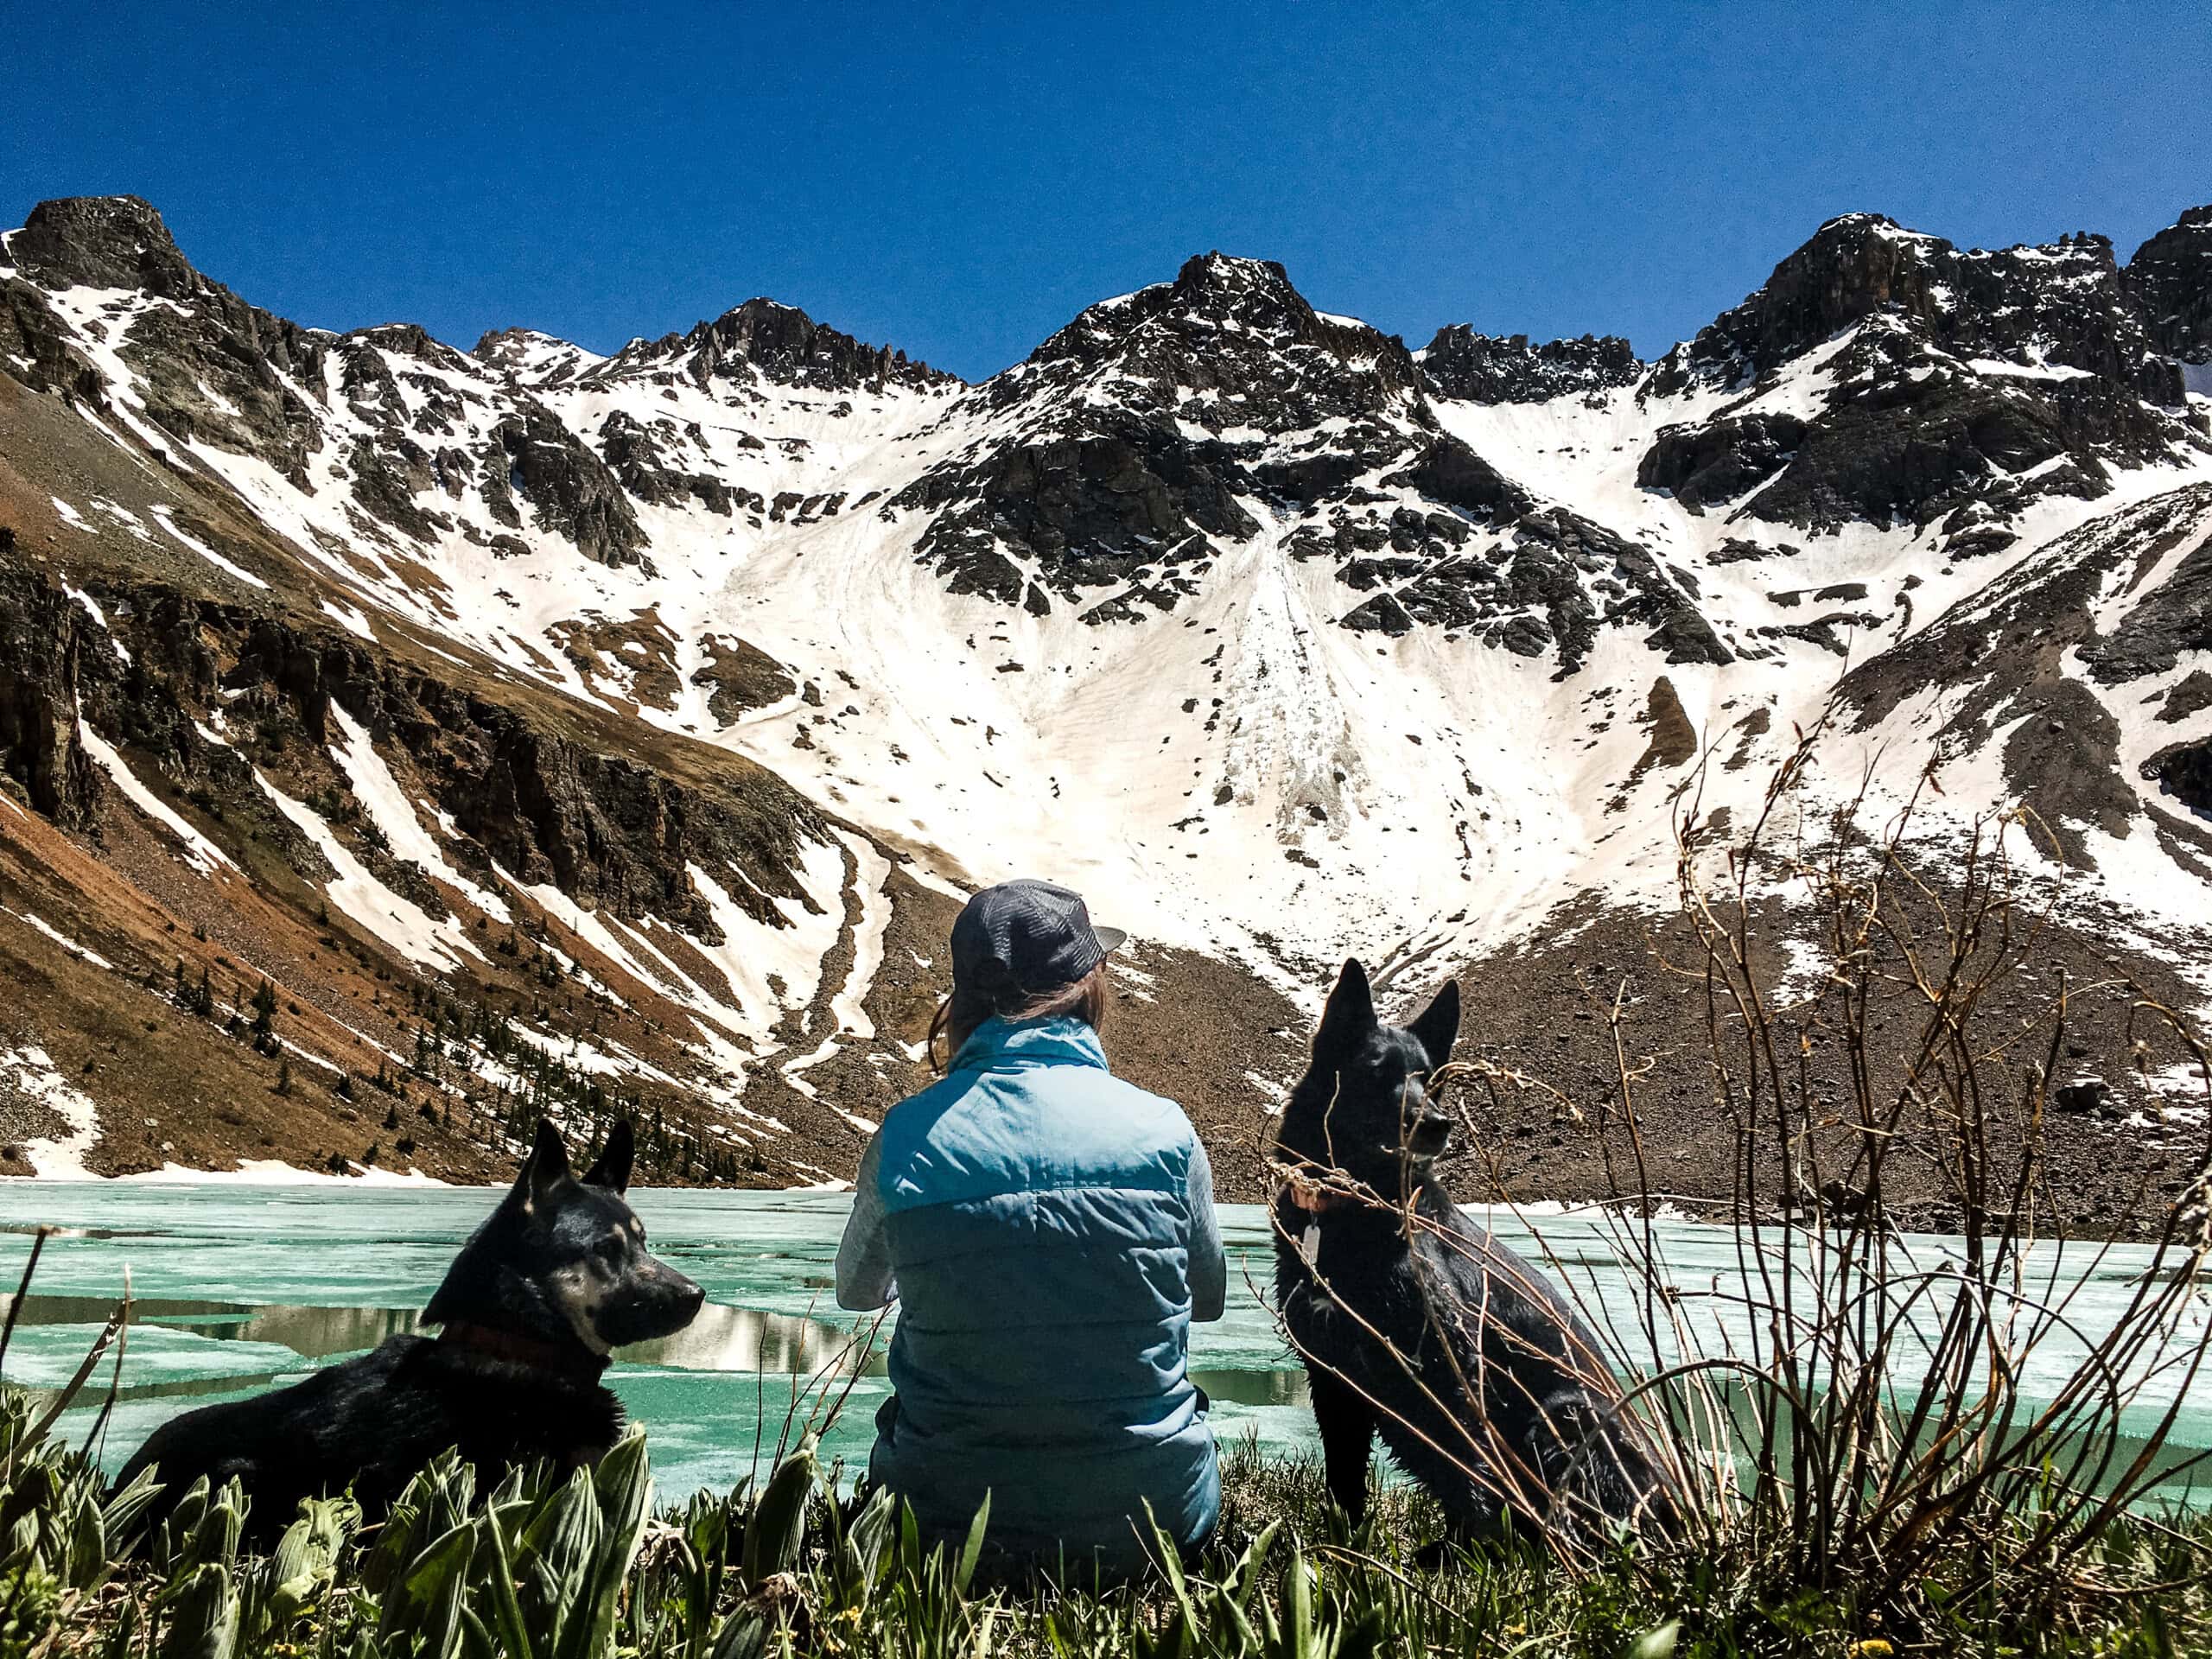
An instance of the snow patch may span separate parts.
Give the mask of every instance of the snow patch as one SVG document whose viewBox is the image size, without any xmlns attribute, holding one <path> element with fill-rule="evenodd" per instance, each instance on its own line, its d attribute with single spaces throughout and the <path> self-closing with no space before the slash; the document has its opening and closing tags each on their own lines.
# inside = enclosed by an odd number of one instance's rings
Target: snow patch
<svg viewBox="0 0 2212 1659">
<path fill-rule="evenodd" d="M 119 659 L 128 666 L 131 659 L 128 651 L 114 635 L 105 613 L 96 600 L 76 586 L 65 581 L 63 587 L 69 596 L 84 607 L 106 635 L 110 645 Z"/>
<path fill-rule="evenodd" d="M 63 1135 L 28 1141 L 22 1148 L 36 1176 L 48 1179 L 88 1179 L 82 1160 L 98 1138 L 98 1116 L 95 1103 L 63 1077 L 48 1054 L 41 1046 L 27 1046 L 0 1049 L 0 1079 L 34 1103 L 49 1109 L 62 1117 L 69 1128 Z"/>
<path fill-rule="evenodd" d="M 321 611 L 358 637 L 371 643 L 375 643 L 376 637 L 365 613 L 356 607 L 342 605 L 325 598 L 319 602 Z"/>
<path fill-rule="evenodd" d="M 388 842 L 394 856 L 416 861 L 428 874 L 466 896 L 469 902 L 493 919 L 505 923 L 512 918 L 506 901 L 457 871 L 446 858 L 442 848 L 423 826 L 414 803 L 401 788 L 364 728 L 334 701 L 328 708 L 340 735 L 329 748 L 334 760 L 347 778 L 355 796 Z"/>
<path fill-rule="evenodd" d="M 103 957 L 64 934 L 35 913 L 29 912 L 16 912 L 0 906 L 0 913 L 13 915 L 48 938 L 69 954 L 103 969 L 112 970 L 114 965 Z"/>
<path fill-rule="evenodd" d="M 410 961 L 440 972 L 459 968 L 459 952 L 484 959 L 455 918 L 435 921 L 410 899 L 391 891 L 369 871 L 338 839 L 321 816 L 275 787 L 256 768 L 254 779 L 273 804 L 314 845 L 337 874 L 326 891 L 328 900 Z"/>
<path fill-rule="evenodd" d="M 170 515 L 172 510 L 163 505 L 149 507 L 149 512 L 167 532 L 180 543 L 234 577 L 257 588 L 267 590 L 269 583 L 185 532 L 178 529 Z"/>
<path fill-rule="evenodd" d="M 219 866 L 236 869 L 236 865 L 223 851 L 162 801 L 132 772 L 119 753 L 79 716 L 77 726 L 77 737 L 86 751 L 133 804 L 183 842 L 188 861 L 205 874 L 213 875 Z"/>
</svg>

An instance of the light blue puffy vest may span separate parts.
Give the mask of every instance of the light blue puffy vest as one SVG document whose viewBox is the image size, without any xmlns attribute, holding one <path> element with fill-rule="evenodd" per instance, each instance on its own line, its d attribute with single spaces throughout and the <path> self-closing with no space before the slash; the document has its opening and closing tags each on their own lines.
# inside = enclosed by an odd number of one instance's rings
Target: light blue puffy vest
<svg viewBox="0 0 2212 1659">
<path fill-rule="evenodd" d="M 1179 1106 L 1112 1077 L 1093 1030 L 1077 1019 L 985 1022 L 963 1047 L 949 1076 L 892 1109 L 881 1127 L 879 1173 L 899 1309 L 888 1363 L 896 1395 L 880 1410 L 871 1478 L 906 1497 L 932 1536 L 963 1538 L 988 1489 L 993 1551 L 1046 1562 L 1091 1560 L 1115 1570 L 1137 1562 L 1145 1503 L 1179 1543 L 1198 1542 L 1211 1530 L 1220 1503 L 1214 1441 L 1185 1366 L 1191 1312 L 1187 1179 L 1196 1136 Z"/>
</svg>

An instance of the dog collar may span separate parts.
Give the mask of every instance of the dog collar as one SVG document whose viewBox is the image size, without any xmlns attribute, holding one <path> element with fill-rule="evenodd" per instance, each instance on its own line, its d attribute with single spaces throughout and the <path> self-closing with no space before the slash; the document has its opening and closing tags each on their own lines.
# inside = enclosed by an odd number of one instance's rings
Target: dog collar
<svg viewBox="0 0 2212 1659">
<path fill-rule="evenodd" d="M 448 1322 L 437 1340 L 442 1344 L 467 1350 L 524 1368 L 550 1373 L 567 1380 L 596 1382 L 608 1364 L 608 1358 L 536 1338 L 467 1322 Z"/>
<path fill-rule="evenodd" d="M 1348 1195 L 1333 1192 L 1318 1183 L 1293 1179 L 1286 1184 L 1285 1192 L 1293 1207 L 1308 1215 L 1318 1217 L 1332 1210 L 1356 1204 L 1357 1200 Z"/>
</svg>

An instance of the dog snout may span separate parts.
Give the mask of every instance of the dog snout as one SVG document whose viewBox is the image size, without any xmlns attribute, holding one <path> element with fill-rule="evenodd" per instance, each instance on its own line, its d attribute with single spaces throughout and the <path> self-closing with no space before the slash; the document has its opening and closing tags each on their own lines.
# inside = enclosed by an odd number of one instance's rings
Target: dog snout
<svg viewBox="0 0 2212 1659">
<path fill-rule="evenodd" d="M 598 1321 L 603 1336 L 615 1347 L 672 1335 L 691 1325 L 705 1301 L 705 1291 L 687 1276 L 664 1263 L 655 1262 L 632 1274 L 623 1292 L 602 1309 Z"/>
<path fill-rule="evenodd" d="M 688 1324 L 703 1305 L 706 1294 L 702 1287 L 685 1274 L 663 1262 L 657 1262 L 647 1282 L 648 1295 L 654 1303 Z"/>
</svg>

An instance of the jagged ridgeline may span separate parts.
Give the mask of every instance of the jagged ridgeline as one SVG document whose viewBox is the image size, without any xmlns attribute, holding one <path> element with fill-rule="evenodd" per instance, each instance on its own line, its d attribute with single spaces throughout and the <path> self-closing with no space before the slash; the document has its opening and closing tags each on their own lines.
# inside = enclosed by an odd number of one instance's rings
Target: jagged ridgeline
<svg viewBox="0 0 2212 1659">
<path fill-rule="evenodd" d="M 1300 1064 L 1300 1005 L 1351 949 L 1402 996 L 1511 957 L 1489 1041 L 1582 1065 L 1586 1028 L 1555 1036 L 1544 997 L 1671 899 L 1683 802 L 1714 850 L 1760 810 L 1770 771 L 1840 694 L 1814 802 L 1859 788 L 1899 799 L 1939 760 L 1938 825 L 2024 800 L 2048 826 L 2065 929 L 2190 999 L 2212 988 L 2212 213 L 2192 209 L 2122 264 L 2102 237 L 1985 251 L 1855 214 L 1826 224 L 1739 305 L 1652 364 L 1612 337 L 1539 342 L 1450 323 L 1421 347 L 1309 303 L 1280 264 L 1214 253 L 1079 315 L 1020 362 L 974 385 L 765 298 L 607 356 L 518 327 L 460 351 L 404 322 L 337 334 L 271 315 L 194 268 L 148 203 L 120 196 L 41 203 L 0 254 L 0 955 L 23 995 L 0 1014 L 0 1172 L 287 1164 L 488 1179 L 534 1120 L 644 1122 L 646 1179 L 807 1183 L 842 1178 L 882 1109 L 912 1088 L 958 895 L 1007 874 L 1058 874 L 1140 938 L 1119 973 L 1117 1058 L 1191 1106 L 1233 1192 L 1250 1186 L 1263 1116 Z M 1530 1152 L 1539 1196 L 1573 1196 L 1589 1160 Z M 1796 961 L 1787 907 L 1774 906 L 1777 962 Z"/>
</svg>

